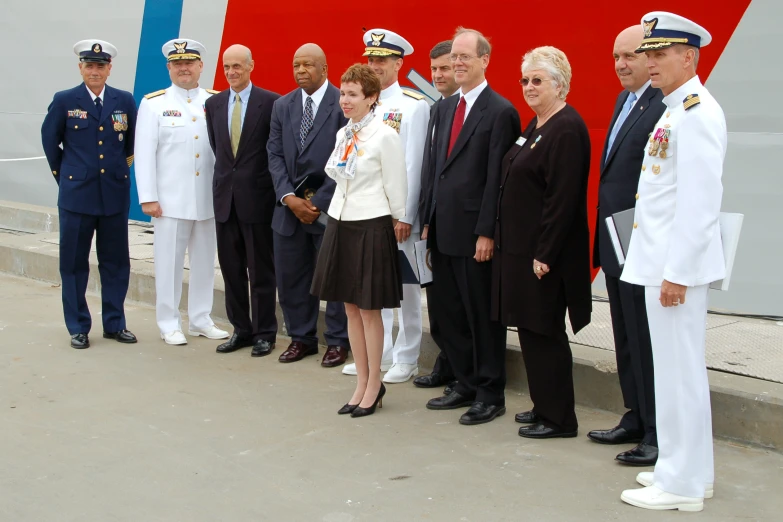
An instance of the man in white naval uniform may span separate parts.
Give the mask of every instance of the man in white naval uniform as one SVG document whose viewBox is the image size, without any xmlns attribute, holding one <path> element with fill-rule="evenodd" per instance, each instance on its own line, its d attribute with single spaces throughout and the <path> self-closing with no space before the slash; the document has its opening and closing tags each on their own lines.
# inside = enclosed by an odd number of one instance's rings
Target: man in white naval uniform
<svg viewBox="0 0 783 522">
<path fill-rule="evenodd" d="M 727 143 L 726 123 L 722 109 L 696 76 L 699 48 L 711 43 L 711 34 L 694 22 L 670 13 L 652 12 L 642 18 L 645 37 L 637 51 L 647 54 L 652 87 L 661 89 L 666 110 L 651 133 L 641 169 L 632 236 L 621 281 L 644 286 L 653 353 L 656 418 L 659 453 L 654 472 L 640 473 L 636 478 L 645 488 L 624 491 L 620 499 L 635 506 L 657 510 L 670 509 L 701 511 L 705 497 L 711 497 L 714 478 L 710 393 L 705 360 L 705 345 L 708 285 L 726 276 L 719 224 L 722 189 L 721 179 Z"/>
<path fill-rule="evenodd" d="M 143 212 L 154 219 L 154 261 L 156 285 L 156 319 L 162 338 L 167 344 L 180 345 L 188 343 L 182 331 L 179 307 L 182 290 L 185 250 L 189 253 L 190 269 L 188 300 L 189 334 L 193 336 L 203 335 L 211 339 L 228 338 L 228 333 L 216 327 L 210 317 L 213 301 L 216 247 L 216 235 L 212 195 L 212 184 L 215 159 L 207 138 L 204 102 L 216 91 L 198 88 L 203 63 L 201 57 L 205 50 L 200 43 L 186 38 L 168 41 L 162 48 L 173 85 L 145 96 L 140 106 L 136 130 L 136 185 Z"/>
<path fill-rule="evenodd" d="M 420 93 L 399 87 L 398 77 L 404 57 L 413 53 L 414 49 L 408 41 L 394 32 L 378 28 L 366 32 L 364 36 L 365 50 L 363 56 L 368 57 L 368 64 L 379 77 L 382 89 L 379 106 L 375 110 L 377 116 L 399 133 L 404 149 L 408 183 L 408 193 L 405 217 L 401 218 L 394 228 L 400 250 L 404 251 L 412 267 L 416 267 L 414 243 L 420 239 L 418 209 L 421 184 L 421 168 L 429 117 L 429 105 Z M 403 298 L 398 314 L 398 335 L 394 343 L 392 336 L 394 309 L 383 309 L 382 314 L 384 329 L 384 346 L 381 365 L 382 371 L 387 371 L 383 379 L 384 383 L 403 383 L 417 375 L 422 333 L 421 288 L 419 284 L 403 285 Z M 355 364 L 350 364 L 343 367 L 343 374 L 356 375 Z"/>
</svg>

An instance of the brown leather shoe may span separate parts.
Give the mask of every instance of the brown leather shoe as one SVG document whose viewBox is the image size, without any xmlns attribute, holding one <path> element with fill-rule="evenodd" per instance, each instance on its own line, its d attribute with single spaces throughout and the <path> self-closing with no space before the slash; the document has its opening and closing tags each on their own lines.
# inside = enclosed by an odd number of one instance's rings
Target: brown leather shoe
<svg viewBox="0 0 783 522">
<path fill-rule="evenodd" d="M 317 345 L 309 346 L 299 341 L 292 341 L 286 350 L 279 356 L 279 362 L 286 363 L 295 362 L 300 360 L 309 355 L 314 355 L 318 353 L 318 349 Z"/>
<path fill-rule="evenodd" d="M 335 345 L 329 345 L 321 363 L 322 367 L 333 367 L 343 365 L 347 358 L 349 351 L 347 348 Z"/>
</svg>

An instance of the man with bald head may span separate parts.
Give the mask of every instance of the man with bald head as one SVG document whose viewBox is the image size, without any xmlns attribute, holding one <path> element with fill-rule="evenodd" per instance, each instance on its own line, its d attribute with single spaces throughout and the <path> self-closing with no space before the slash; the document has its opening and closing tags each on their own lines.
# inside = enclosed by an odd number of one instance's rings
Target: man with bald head
<svg viewBox="0 0 783 522">
<path fill-rule="evenodd" d="M 213 198 L 217 236 L 218 256 L 224 280 L 227 316 L 235 331 L 229 340 L 217 347 L 217 353 L 229 353 L 248 346 L 253 346 L 251 355 L 257 357 L 268 355 L 273 350 L 277 332 L 276 305 L 276 289 L 271 222 L 275 204 L 274 186 L 269 170 L 266 142 L 269 138 L 272 107 L 279 95 L 252 85 L 250 77 L 254 64 L 250 49 L 241 45 L 231 45 L 223 53 L 223 70 L 231 88 L 208 99 L 205 106 L 209 142 L 215 156 Z M 195 135 L 195 140 L 208 138 Z"/>
<path fill-rule="evenodd" d="M 309 43 L 300 47 L 293 56 L 293 77 L 298 86 L 289 93 L 275 101 L 272 109 L 270 134 L 267 146 L 270 173 L 274 183 L 276 203 L 272 223 L 278 295 L 291 343 L 279 358 L 280 363 L 294 362 L 318 353 L 317 329 L 319 301 L 310 291 L 317 256 L 323 237 L 325 217 L 335 188 L 335 182 L 325 174 L 324 168 L 335 145 L 337 132 L 348 122 L 339 106 L 340 92 L 327 79 L 328 68 L 324 52 L 317 44 Z M 344 363 L 349 348 L 346 317 L 343 303 L 329 302 L 326 308 L 326 329 L 324 336 L 328 347 L 321 364 L 327 368 Z"/>
<path fill-rule="evenodd" d="M 599 189 L 599 211 L 595 230 L 594 267 L 603 269 L 610 306 L 619 378 L 625 406 L 628 410 L 614 429 L 589 431 L 588 437 L 595 442 L 606 444 L 640 443 L 635 448 L 618 454 L 616 458 L 621 463 L 641 466 L 655 464 L 658 455 L 656 431 L 652 349 L 645 305 L 645 287 L 620 281 L 622 270 L 614 251 L 605 221 L 608 216 L 635 207 L 637 189 L 648 136 L 665 109 L 662 92 L 650 85 L 646 56 L 635 52 L 644 37 L 641 25 L 635 25 L 624 30 L 616 37 L 613 53 L 615 69 L 623 90 L 617 99 L 601 159 L 601 173 Z"/>
</svg>

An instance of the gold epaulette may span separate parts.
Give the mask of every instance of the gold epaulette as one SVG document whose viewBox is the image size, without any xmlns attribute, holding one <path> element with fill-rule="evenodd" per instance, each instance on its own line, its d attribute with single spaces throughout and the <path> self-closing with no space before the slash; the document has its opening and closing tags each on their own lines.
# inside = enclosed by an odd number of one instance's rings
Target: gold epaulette
<svg viewBox="0 0 783 522">
<path fill-rule="evenodd" d="M 696 105 L 700 104 L 700 99 L 698 94 L 689 94 L 683 101 L 684 110 L 688 111 L 687 110 Z"/>
<path fill-rule="evenodd" d="M 410 90 L 406 89 L 402 89 L 404 94 L 408 96 L 417 100 L 421 100 L 424 99 L 424 95 L 415 91 Z"/>
<path fill-rule="evenodd" d="M 132 167 L 131 166 L 134 160 L 134 155 L 132 155 L 126 158 L 126 159 L 128 167 Z"/>
<path fill-rule="evenodd" d="M 145 95 L 144 98 L 146 99 L 150 99 L 161 95 L 165 93 L 165 89 L 163 89 Z"/>
<path fill-rule="evenodd" d="M 219 94 L 221 91 L 210 89 L 205 89 L 207 92 L 214 95 L 215 94 Z"/>
</svg>

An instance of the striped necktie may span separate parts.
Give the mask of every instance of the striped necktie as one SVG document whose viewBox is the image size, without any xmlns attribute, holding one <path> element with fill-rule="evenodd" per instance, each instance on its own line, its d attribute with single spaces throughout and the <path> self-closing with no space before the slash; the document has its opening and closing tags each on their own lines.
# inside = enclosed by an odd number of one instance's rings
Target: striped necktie
<svg viewBox="0 0 783 522">
<path fill-rule="evenodd" d="M 306 100 L 304 112 L 300 129 L 300 144 L 303 149 L 307 136 L 312 128 L 314 122 L 313 107 L 314 103 L 311 97 L 309 95 Z"/>
</svg>

